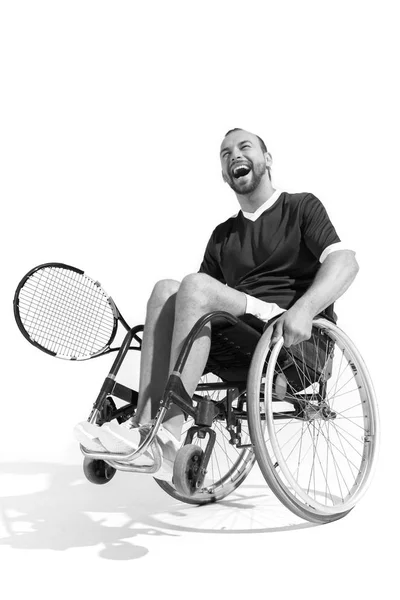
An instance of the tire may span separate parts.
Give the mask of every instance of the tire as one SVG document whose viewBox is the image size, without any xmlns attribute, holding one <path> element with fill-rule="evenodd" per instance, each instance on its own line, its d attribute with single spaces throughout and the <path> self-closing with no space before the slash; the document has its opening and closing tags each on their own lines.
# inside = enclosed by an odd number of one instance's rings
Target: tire
<svg viewBox="0 0 400 600">
<path fill-rule="evenodd" d="M 269 486 L 284 505 L 297 515 L 311 522 L 324 523 L 340 519 L 350 511 L 365 493 L 375 466 L 379 441 L 379 421 L 374 389 L 362 357 L 348 336 L 334 324 L 324 319 L 318 319 L 313 322 L 313 330 L 311 339 L 289 349 L 283 349 L 283 340 L 278 341 L 270 351 L 271 327 L 263 334 L 254 353 L 248 377 L 248 413 L 250 434 L 258 464 Z M 261 414 L 265 415 L 266 429 L 261 418 Z"/>
<path fill-rule="evenodd" d="M 107 483 L 113 478 L 116 472 L 116 469 L 108 464 L 104 461 L 99 459 L 92 459 L 88 457 L 85 457 L 83 463 L 83 470 L 86 477 L 90 482 L 95 484 L 100 485 Z"/>
<path fill-rule="evenodd" d="M 162 489 L 175 499 L 191 504 L 202 505 L 218 501 L 225 497 L 236 489 L 245 479 L 253 467 L 255 460 L 255 456 L 251 447 L 239 448 L 229 443 L 230 437 L 224 420 L 215 419 L 211 427 L 216 432 L 216 442 L 208 465 L 207 472 L 202 488 L 198 490 L 193 494 L 186 494 L 178 490 L 174 483 L 170 483 L 166 481 L 155 479 Z M 208 394 L 214 402 L 222 402 L 227 393 L 223 389 L 205 392 L 195 392 L 199 394 Z M 247 419 L 242 419 L 242 444 L 250 444 L 248 429 Z M 217 383 L 222 381 L 217 377 L 209 373 L 201 378 L 200 383 Z M 185 423 L 182 433 L 182 447 L 188 430 L 193 424 L 193 419 L 189 418 Z M 203 440 L 196 437 L 192 440 L 200 449 L 204 450 L 208 439 Z"/>
<path fill-rule="evenodd" d="M 194 480 L 198 472 L 200 463 L 204 453 L 202 449 L 197 444 L 188 444 L 180 448 L 175 459 L 173 471 L 173 479 L 176 490 L 181 494 L 185 496 L 192 496 L 196 491 Z"/>
</svg>

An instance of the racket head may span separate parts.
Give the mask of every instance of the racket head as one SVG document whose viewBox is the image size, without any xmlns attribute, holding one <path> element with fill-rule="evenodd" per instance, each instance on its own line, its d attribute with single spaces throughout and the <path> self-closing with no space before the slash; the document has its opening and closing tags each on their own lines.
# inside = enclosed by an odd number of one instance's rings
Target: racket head
<svg viewBox="0 0 400 600">
<path fill-rule="evenodd" d="M 20 331 L 29 342 L 47 354 L 69 360 L 85 360 L 108 352 L 117 330 L 119 314 L 113 301 L 102 288 L 99 283 L 88 276 L 82 270 L 66 264 L 53 262 L 40 265 L 29 271 L 18 284 L 14 297 L 14 316 Z"/>
</svg>

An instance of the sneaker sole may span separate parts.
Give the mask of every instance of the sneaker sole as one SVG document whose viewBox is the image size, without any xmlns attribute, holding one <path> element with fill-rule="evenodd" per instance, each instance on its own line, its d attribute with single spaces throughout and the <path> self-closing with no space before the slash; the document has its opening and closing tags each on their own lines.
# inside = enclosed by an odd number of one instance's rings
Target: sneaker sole
<svg viewBox="0 0 400 600">
<path fill-rule="evenodd" d="M 74 436 L 77 441 L 88 450 L 99 451 L 106 451 L 106 448 L 103 446 L 98 437 L 95 437 L 86 431 L 83 425 L 77 425 L 74 429 Z"/>
</svg>

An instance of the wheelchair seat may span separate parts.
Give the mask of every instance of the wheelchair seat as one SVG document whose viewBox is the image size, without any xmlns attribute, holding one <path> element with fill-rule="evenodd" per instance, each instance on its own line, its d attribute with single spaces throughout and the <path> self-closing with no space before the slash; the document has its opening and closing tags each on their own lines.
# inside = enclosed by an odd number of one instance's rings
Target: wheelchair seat
<svg viewBox="0 0 400 600">
<path fill-rule="evenodd" d="M 245 314 L 238 318 L 238 322 L 234 324 L 223 322 L 212 325 L 211 347 L 209 357 L 203 374 L 212 372 L 226 382 L 241 381 L 246 381 L 254 352 L 264 331 L 275 321 L 277 317 L 265 322 L 251 314 Z M 304 370 L 307 369 L 307 380 L 311 383 L 318 380 L 322 373 L 329 373 L 329 361 L 333 345 L 330 339 L 322 331 L 314 331 L 309 339 L 299 345 L 288 349 L 282 347 L 278 359 L 279 366 L 292 387 L 297 390 L 304 389 Z"/>
<path fill-rule="evenodd" d="M 263 332 L 269 324 L 263 321 L 251 314 L 246 314 L 238 318 L 238 322 L 234 324 L 224 322 L 213 324 L 212 329 L 210 354 L 203 374 L 212 372 L 223 380 L 228 382 L 242 380 L 246 380 L 251 361 L 252 356 Z"/>
</svg>

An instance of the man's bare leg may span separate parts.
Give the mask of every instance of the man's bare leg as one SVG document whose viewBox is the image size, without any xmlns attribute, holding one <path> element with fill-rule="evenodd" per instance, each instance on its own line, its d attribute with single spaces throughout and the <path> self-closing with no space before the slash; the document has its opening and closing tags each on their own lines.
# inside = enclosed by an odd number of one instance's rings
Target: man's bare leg
<svg viewBox="0 0 400 600">
<path fill-rule="evenodd" d="M 173 280 L 164 280 L 157 283 L 148 302 L 142 347 L 138 407 L 135 420 L 142 424 L 149 422 L 156 414 L 169 374 L 173 370 L 183 343 L 193 326 L 201 316 L 214 310 L 224 310 L 236 316 L 244 314 L 246 306 L 246 300 L 244 294 L 226 286 L 207 275 L 197 273 L 185 277 L 181 284 Z M 194 343 L 183 372 L 182 381 L 189 395 L 193 395 L 208 358 L 210 343 L 210 326 L 206 326 L 201 334 Z M 184 418 L 182 412 L 176 405 L 172 405 L 166 415 L 163 425 L 179 440 Z"/>
<path fill-rule="evenodd" d="M 170 354 L 175 315 L 175 306 L 176 294 L 180 285 L 179 281 L 169 280 L 162 280 L 156 284 L 148 301 L 144 328 L 141 355 L 138 406 L 134 421 L 142 424 L 150 422 L 156 413 L 169 375 Z"/>
<path fill-rule="evenodd" d="M 184 341 L 195 323 L 206 313 L 216 310 L 222 310 L 237 316 L 244 315 L 246 308 L 246 297 L 243 293 L 226 286 L 205 274 L 197 273 L 186 276 L 180 285 L 176 296 L 175 307 L 175 321 L 173 330 L 169 370 L 173 370 Z M 182 381 L 189 395 L 192 396 L 205 367 L 208 358 L 210 346 L 210 326 L 206 326 L 201 334 L 194 343 L 188 357 L 182 377 Z M 164 426 L 179 440 L 184 418 L 181 411 L 173 404 L 165 417 Z"/>
</svg>

